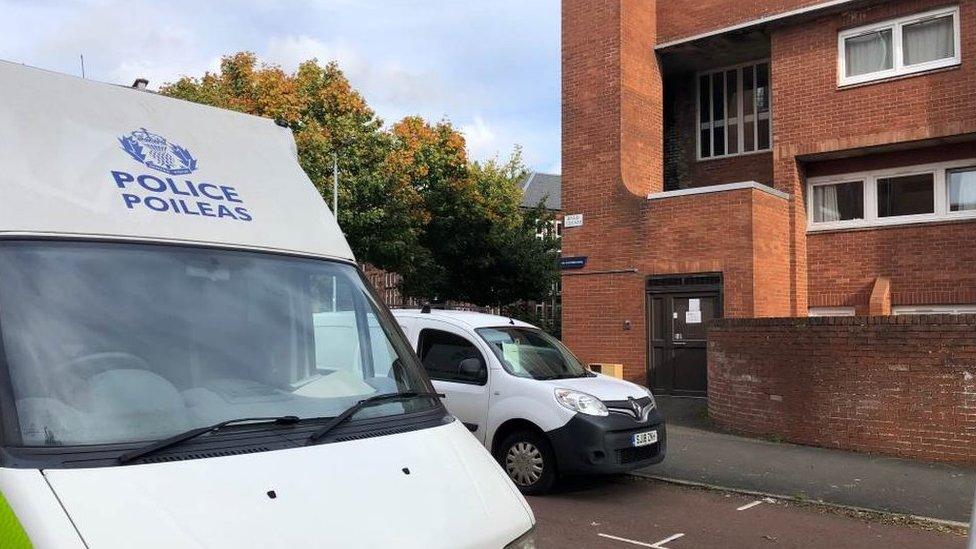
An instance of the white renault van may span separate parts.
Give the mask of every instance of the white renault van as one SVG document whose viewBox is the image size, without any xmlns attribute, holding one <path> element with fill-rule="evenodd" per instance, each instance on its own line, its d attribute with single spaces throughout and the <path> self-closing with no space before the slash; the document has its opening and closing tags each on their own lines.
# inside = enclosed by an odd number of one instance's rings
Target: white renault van
<svg viewBox="0 0 976 549">
<path fill-rule="evenodd" d="M 534 518 L 524 499 L 487 451 L 445 410 L 395 321 L 371 294 L 334 219 L 298 163 L 292 134 L 274 121 L 0 62 L 0 547 L 74 548 L 531 547 Z"/>
<path fill-rule="evenodd" d="M 623 472 L 661 462 L 665 457 L 666 430 L 651 392 L 642 386 L 589 371 L 562 343 L 532 325 L 504 317 L 471 312 L 423 309 L 392 311 L 416 350 L 436 389 L 445 395 L 445 405 L 493 453 L 523 493 L 536 494 L 549 491 L 560 474 L 607 473 Z"/>
</svg>

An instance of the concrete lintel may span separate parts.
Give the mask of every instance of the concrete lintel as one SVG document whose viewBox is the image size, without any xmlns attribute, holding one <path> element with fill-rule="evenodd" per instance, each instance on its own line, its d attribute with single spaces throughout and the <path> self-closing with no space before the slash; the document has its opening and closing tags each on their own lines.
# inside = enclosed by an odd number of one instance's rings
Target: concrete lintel
<svg viewBox="0 0 976 549">
<path fill-rule="evenodd" d="M 647 196 L 647 200 L 658 200 L 676 197 L 685 196 L 733 191 L 747 189 L 754 189 L 785 200 L 790 200 L 792 195 L 754 181 L 742 182 L 707 186 L 654 193 Z"/>
</svg>

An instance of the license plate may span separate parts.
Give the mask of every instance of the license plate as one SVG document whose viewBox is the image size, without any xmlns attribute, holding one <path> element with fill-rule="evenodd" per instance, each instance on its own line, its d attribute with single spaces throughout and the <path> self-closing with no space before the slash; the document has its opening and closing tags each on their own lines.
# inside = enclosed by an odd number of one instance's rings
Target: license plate
<svg viewBox="0 0 976 549">
<path fill-rule="evenodd" d="M 651 431 L 649 432 L 637 433 L 632 436 L 632 442 L 634 447 L 638 447 L 645 446 L 656 443 L 658 440 L 658 435 L 656 431 Z"/>
</svg>

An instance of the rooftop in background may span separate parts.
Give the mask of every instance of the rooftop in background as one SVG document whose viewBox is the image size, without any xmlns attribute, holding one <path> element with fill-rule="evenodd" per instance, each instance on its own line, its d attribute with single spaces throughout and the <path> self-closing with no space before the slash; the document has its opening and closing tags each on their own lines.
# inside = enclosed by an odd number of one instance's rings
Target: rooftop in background
<svg viewBox="0 0 976 549">
<path fill-rule="evenodd" d="M 561 175 L 532 172 L 527 177 L 522 186 L 524 195 L 523 200 L 523 207 L 532 208 L 536 206 L 543 200 L 547 210 L 561 210 Z"/>
</svg>

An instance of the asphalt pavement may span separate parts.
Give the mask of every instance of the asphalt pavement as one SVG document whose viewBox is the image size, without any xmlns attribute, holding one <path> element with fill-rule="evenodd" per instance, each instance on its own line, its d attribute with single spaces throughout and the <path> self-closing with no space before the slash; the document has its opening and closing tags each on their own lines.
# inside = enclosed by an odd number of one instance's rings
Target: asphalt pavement
<svg viewBox="0 0 976 549">
<path fill-rule="evenodd" d="M 969 523 L 976 487 L 976 469 L 782 443 L 736 436 L 718 431 L 708 422 L 704 399 L 660 397 L 658 401 L 668 425 L 668 452 L 665 462 L 636 472 L 640 475 L 825 502 L 869 509 Z"/>
<path fill-rule="evenodd" d="M 925 529 L 919 526 L 834 511 L 827 508 L 680 486 L 664 482 L 626 476 L 571 479 L 563 481 L 552 495 L 528 498 L 537 519 L 538 546 L 542 548 L 560 548 L 565 547 L 622 549 L 644 547 L 656 549 L 717 548 L 837 548 L 848 547 L 885 549 L 904 548 L 965 548 L 966 540 L 963 532 L 940 529 Z"/>
</svg>

